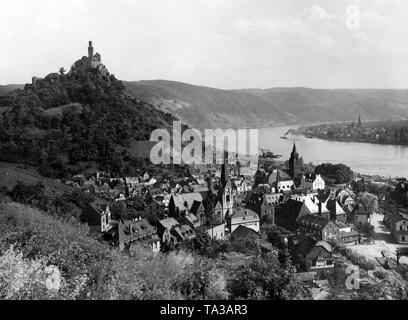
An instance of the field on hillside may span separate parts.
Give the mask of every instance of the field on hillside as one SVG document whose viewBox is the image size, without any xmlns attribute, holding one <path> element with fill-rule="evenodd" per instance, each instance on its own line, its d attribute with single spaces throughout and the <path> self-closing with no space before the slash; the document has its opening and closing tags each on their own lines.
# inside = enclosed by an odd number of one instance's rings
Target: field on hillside
<svg viewBox="0 0 408 320">
<path fill-rule="evenodd" d="M 35 184 L 39 182 L 44 183 L 46 190 L 46 194 L 50 196 L 57 196 L 62 194 L 66 192 L 70 192 L 74 190 L 72 187 L 63 184 L 58 181 L 46 178 L 37 173 L 34 168 L 30 167 L 24 167 L 23 165 L 1 162 L 0 163 L 0 186 L 4 186 L 10 189 L 16 185 L 18 181 L 20 181 L 26 184 Z"/>
</svg>

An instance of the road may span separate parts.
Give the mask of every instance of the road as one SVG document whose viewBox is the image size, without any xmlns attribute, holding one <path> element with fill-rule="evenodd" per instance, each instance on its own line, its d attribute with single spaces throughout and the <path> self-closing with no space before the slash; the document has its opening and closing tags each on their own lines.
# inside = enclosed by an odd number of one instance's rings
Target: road
<svg viewBox="0 0 408 320">
<path fill-rule="evenodd" d="M 382 257 L 381 251 L 385 250 L 389 256 L 396 258 L 395 252 L 397 248 L 408 247 L 408 245 L 402 245 L 395 242 L 390 232 L 387 227 L 383 223 L 383 215 L 378 213 L 374 213 L 371 219 L 371 223 L 374 227 L 374 244 L 365 244 L 355 245 L 348 247 L 355 252 L 365 257 L 370 260 L 375 261 L 375 257 Z M 400 263 L 408 264 L 408 257 L 400 257 Z"/>
</svg>

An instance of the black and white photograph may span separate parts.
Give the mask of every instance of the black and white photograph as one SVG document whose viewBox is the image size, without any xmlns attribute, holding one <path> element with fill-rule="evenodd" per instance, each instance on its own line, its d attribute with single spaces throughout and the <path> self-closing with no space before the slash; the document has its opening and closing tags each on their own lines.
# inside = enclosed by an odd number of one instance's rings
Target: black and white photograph
<svg viewBox="0 0 408 320">
<path fill-rule="evenodd" d="M 202 318 L 232 316 L 245 319 L 259 306 L 274 306 L 268 300 L 283 303 L 321 304 L 317 301 L 408 300 L 408 2 L 404 0 L 27 0 L 0 0 L 0 300 L 141 300 L 140 309 L 165 318 Z M 146 300 L 155 300 L 155 304 L 143 305 Z"/>
</svg>

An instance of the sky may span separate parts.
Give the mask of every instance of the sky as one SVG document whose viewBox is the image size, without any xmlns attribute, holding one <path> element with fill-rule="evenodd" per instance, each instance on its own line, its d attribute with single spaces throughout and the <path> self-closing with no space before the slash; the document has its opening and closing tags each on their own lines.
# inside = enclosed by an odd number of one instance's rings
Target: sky
<svg viewBox="0 0 408 320">
<path fill-rule="evenodd" d="M 0 84 L 21 83 L 31 82 L 32 75 L 42 77 L 63 67 L 68 70 L 74 61 L 87 54 L 88 40 L 93 40 L 95 51 L 101 54 L 103 63 L 118 79 L 130 81 L 160 79 L 179 81 L 224 89 L 286 87 L 335 88 L 408 88 L 408 1 L 402 0 L 170 0 L 0 0 Z"/>
</svg>

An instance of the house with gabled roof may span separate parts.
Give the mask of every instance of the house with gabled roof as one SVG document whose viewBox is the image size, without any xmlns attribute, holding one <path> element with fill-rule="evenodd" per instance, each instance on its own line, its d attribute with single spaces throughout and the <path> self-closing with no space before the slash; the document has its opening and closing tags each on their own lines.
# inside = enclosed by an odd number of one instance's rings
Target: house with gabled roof
<svg viewBox="0 0 408 320">
<path fill-rule="evenodd" d="M 232 242 L 237 241 L 241 241 L 249 239 L 251 239 L 255 240 L 259 238 L 259 233 L 254 230 L 254 229 L 247 227 L 243 225 L 239 225 L 231 234 L 231 238 L 230 239 Z"/>
<path fill-rule="evenodd" d="M 193 203 L 196 203 L 194 202 L 202 203 L 203 199 L 200 193 L 196 192 L 192 192 L 190 193 L 174 194 L 170 197 L 169 206 L 169 216 L 173 217 L 177 219 L 181 218 L 184 215 L 191 210 L 192 207 L 198 205 Z"/>
<path fill-rule="evenodd" d="M 175 244 L 179 242 L 183 241 L 187 239 L 191 239 L 195 237 L 195 232 L 190 226 L 186 224 L 182 224 L 174 218 L 170 217 L 170 218 L 163 219 L 158 222 L 158 234 L 160 238 L 163 243 L 171 243 Z"/>
<path fill-rule="evenodd" d="M 110 201 L 97 197 L 96 196 L 94 201 L 90 203 L 84 203 L 82 209 L 80 218 L 81 222 L 85 222 L 88 226 L 92 232 L 103 232 L 107 231 L 110 227 L 110 223 L 112 218 L 109 206 L 110 205 Z"/>
<path fill-rule="evenodd" d="M 346 222 L 347 220 L 346 213 L 338 202 L 336 198 L 330 197 L 326 202 L 326 206 L 327 208 L 330 212 L 330 219 L 333 221 L 337 221 Z"/>
<path fill-rule="evenodd" d="M 104 233 L 104 238 L 107 240 L 112 242 L 119 247 L 119 250 L 126 250 L 132 251 L 133 246 L 140 245 L 149 248 L 154 252 L 160 251 L 160 239 L 157 233 L 157 229 L 150 224 L 146 219 L 140 217 L 132 220 L 123 221 L 117 220 L 112 220 L 111 223 L 112 227 Z"/>
<path fill-rule="evenodd" d="M 321 216 L 327 219 L 330 219 L 330 211 L 326 208 L 326 203 L 322 202 L 316 197 L 314 202 L 311 198 L 305 198 L 301 209 L 301 215 L 306 215 L 311 214 Z"/>
<path fill-rule="evenodd" d="M 226 233 L 226 223 L 215 223 L 217 224 L 213 224 L 207 225 L 203 227 L 205 231 L 212 239 L 223 240 L 225 239 Z"/>
<path fill-rule="evenodd" d="M 298 243 L 295 247 L 296 256 L 295 260 L 295 264 L 298 270 L 309 272 L 309 271 L 332 270 L 334 267 L 334 262 L 332 254 L 332 247 L 328 242 L 319 240 L 313 237 L 304 236 L 300 238 Z"/>
<path fill-rule="evenodd" d="M 301 188 L 305 190 L 323 190 L 325 187 L 325 182 L 323 178 L 322 178 L 320 174 L 308 173 L 306 173 L 302 175 L 301 182 Z"/>
<path fill-rule="evenodd" d="M 275 224 L 275 208 L 280 202 L 282 195 L 282 194 L 277 193 L 279 194 L 273 193 L 275 194 L 265 194 L 263 197 L 260 209 L 260 217 L 268 217 L 272 224 Z"/>
<path fill-rule="evenodd" d="M 258 214 L 251 210 L 246 208 L 245 208 L 238 210 L 230 217 L 228 221 L 228 225 L 230 232 L 232 232 L 240 225 L 253 229 L 255 232 L 259 232 L 260 228 L 260 220 Z"/>
<path fill-rule="evenodd" d="M 293 191 L 291 190 L 295 188 L 295 184 L 293 178 L 288 174 L 284 171 L 279 169 L 275 169 L 269 174 L 268 179 L 268 185 L 272 188 L 274 188 L 275 192 L 279 193 L 288 192 Z"/>
<path fill-rule="evenodd" d="M 201 226 L 201 222 L 199 218 L 194 214 L 190 212 L 191 213 L 186 214 L 182 219 L 183 222 L 188 225 L 194 230 L 200 227 Z"/>
<path fill-rule="evenodd" d="M 146 205 L 144 209 L 146 214 L 149 216 L 154 216 L 162 218 L 166 215 L 168 211 L 164 202 L 159 200 L 157 196 L 155 199 L 154 197 L 150 204 Z"/>
<path fill-rule="evenodd" d="M 175 244 L 179 241 L 178 240 L 177 236 L 172 234 L 171 232 L 172 228 L 180 225 L 180 223 L 175 219 L 171 217 L 170 218 L 166 218 L 159 221 L 157 226 L 158 234 L 162 242 L 163 243 L 167 243 L 167 244 L 171 243 Z"/>
<path fill-rule="evenodd" d="M 339 235 L 339 228 L 334 222 L 320 216 L 314 215 L 305 215 L 298 219 L 297 222 L 298 228 L 300 233 L 305 235 L 309 235 L 314 237 L 319 240 L 324 240 L 324 241 L 337 239 Z"/>
<path fill-rule="evenodd" d="M 371 216 L 366 206 L 362 203 L 358 202 L 359 203 L 356 203 L 352 211 L 350 216 L 351 220 L 350 222 L 354 224 L 357 227 L 359 227 L 370 224 L 370 216 Z"/>
<path fill-rule="evenodd" d="M 391 233 L 396 241 L 399 243 L 408 243 L 408 214 L 407 210 L 402 208 L 398 208 L 396 211 L 389 214 L 389 224 L 391 231 Z"/>
</svg>

